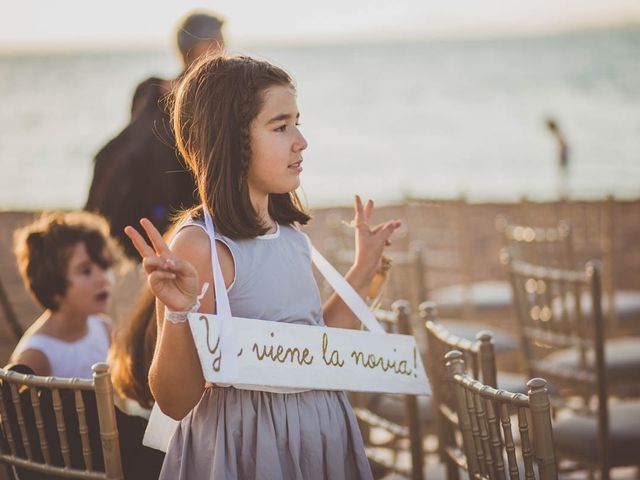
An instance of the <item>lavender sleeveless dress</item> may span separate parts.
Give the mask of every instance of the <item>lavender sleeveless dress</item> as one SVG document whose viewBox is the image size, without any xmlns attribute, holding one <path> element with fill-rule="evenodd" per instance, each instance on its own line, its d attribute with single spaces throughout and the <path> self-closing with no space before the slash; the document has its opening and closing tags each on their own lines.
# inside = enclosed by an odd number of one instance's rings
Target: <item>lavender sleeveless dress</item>
<svg viewBox="0 0 640 480">
<path fill-rule="evenodd" d="M 209 480 L 258 479 L 311 480 L 371 479 L 372 475 L 355 417 L 344 392 L 324 391 L 308 391 L 300 393 L 274 393 L 214 386 L 206 389 L 200 401 L 181 422 L 170 443 L 160 476 L 160 480 Z M 236 277 L 228 291 L 232 314 L 238 317 L 311 325 L 324 325 L 320 296 L 312 272 L 309 244 L 305 235 L 291 226 L 279 225 L 276 233 L 249 240 L 235 240 L 216 234 L 216 238 L 228 246 L 235 261 Z"/>
</svg>

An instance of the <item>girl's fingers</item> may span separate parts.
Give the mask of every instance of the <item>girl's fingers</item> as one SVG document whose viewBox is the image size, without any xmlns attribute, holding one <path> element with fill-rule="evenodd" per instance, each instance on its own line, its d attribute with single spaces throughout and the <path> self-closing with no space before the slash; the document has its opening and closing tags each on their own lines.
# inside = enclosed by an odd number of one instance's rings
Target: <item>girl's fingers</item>
<svg viewBox="0 0 640 480">
<path fill-rule="evenodd" d="M 377 225 L 371 229 L 371 233 L 375 235 L 382 231 L 390 226 L 392 226 L 394 230 L 401 226 L 401 221 L 397 220 L 393 220 Z"/>
<path fill-rule="evenodd" d="M 151 246 L 147 244 L 145 240 L 136 229 L 130 226 L 126 226 L 124 230 L 125 234 L 130 238 L 134 246 L 139 253 L 143 258 L 150 256 L 154 256 L 155 252 Z"/>
<path fill-rule="evenodd" d="M 145 218 L 140 220 L 140 223 L 144 229 L 148 236 L 157 254 L 162 255 L 167 255 L 171 253 L 168 246 L 162 237 L 160 233 L 152 223 L 152 222 Z"/>
<path fill-rule="evenodd" d="M 381 231 L 381 235 L 385 242 L 387 242 L 395 230 L 400 227 L 401 223 L 400 221 L 389 221 Z"/>
<path fill-rule="evenodd" d="M 371 214 L 373 209 L 374 204 L 373 200 L 368 200 L 364 208 L 364 219 L 366 223 L 369 223 L 371 218 Z"/>
<path fill-rule="evenodd" d="M 362 202 L 359 196 L 360 195 L 355 195 L 354 200 L 354 224 L 357 229 L 360 225 L 362 221 L 363 213 L 363 209 Z"/>
<path fill-rule="evenodd" d="M 165 281 L 172 281 L 176 279 L 176 274 L 172 272 L 160 270 L 154 270 L 149 276 L 149 282 L 154 283 Z"/>
<path fill-rule="evenodd" d="M 371 229 L 371 233 L 374 234 L 378 233 L 378 232 L 384 228 L 386 224 L 379 224 Z"/>
<path fill-rule="evenodd" d="M 195 269 L 191 263 L 178 259 L 172 259 L 168 261 L 170 270 L 180 275 L 187 275 L 195 273 Z"/>
<path fill-rule="evenodd" d="M 145 271 L 148 274 L 156 270 L 161 270 L 170 271 L 167 259 L 153 255 L 155 256 L 150 256 L 143 258 L 142 264 Z"/>
</svg>

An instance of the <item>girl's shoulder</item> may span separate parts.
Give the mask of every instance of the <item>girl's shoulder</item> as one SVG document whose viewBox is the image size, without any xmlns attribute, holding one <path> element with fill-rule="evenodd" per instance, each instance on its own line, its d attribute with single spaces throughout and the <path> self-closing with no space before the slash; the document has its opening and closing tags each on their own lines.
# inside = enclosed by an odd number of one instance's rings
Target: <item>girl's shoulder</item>
<svg viewBox="0 0 640 480">
<path fill-rule="evenodd" d="M 172 253 L 178 258 L 192 264 L 197 270 L 201 280 L 205 278 L 209 279 L 212 276 L 211 271 L 211 244 L 206 228 L 202 222 L 195 220 L 189 220 L 178 227 L 169 244 Z M 235 260 L 228 242 L 216 236 L 216 249 L 225 282 L 227 286 L 231 285 L 235 276 Z"/>
<path fill-rule="evenodd" d="M 171 236 L 169 242 L 169 248 L 175 253 L 178 251 L 189 250 L 198 255 L 208 254 L 209 250 L 209 241 L 204 222 L 200 222 L 199 220 L 187 219 L 176 226 L 175 230 Z"/>
<path fill-rule="evenodd" d="M 49 354 L 51 349 L 51 342 L 49 336 L 42 334 L 26 332 L 15 347 L 10 358 L 10 363 L 27 365 L 38 375 L 49 375 L 51 371 L 51 367 L 49 358 Z"/>
<path fill-rule="evenodd" d="M 34 374 L 42 376 L 47 376 L 51 374 L 51 364 L 48 356 L 45 350 L 36 345 L 20 349 L 16 348 L 10 358 L 10 363 L 16 365 L 25 365 L 31 369 Z"/>
<path fill-rule="evenodd" d="M 169 247 L 173 254 L 180 259 L 185 260 L 195 265 L 205 261 L 210 257 L 210 243 L 207 232 L 196 223 L 189 223 L 181 226 L 172 237 L 170 242 Z"/>
</svg>

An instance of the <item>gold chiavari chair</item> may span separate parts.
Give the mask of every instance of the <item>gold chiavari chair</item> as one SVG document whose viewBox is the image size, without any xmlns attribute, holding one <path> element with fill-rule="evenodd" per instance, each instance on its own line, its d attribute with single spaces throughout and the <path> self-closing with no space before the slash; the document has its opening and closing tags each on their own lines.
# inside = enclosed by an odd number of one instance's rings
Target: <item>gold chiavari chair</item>
<svg viewBox="0 0 640 480">
<path fill-rule="evenodd" d="M 628 256 L 621 250 L 624 246 L 625 229 L 623 225 L 616 225 L 616 220 L 624 221 L 622 215 L 630 207 L 623 202 L 617 201 L 613 196 L 609 196 L 603 201 L 562 201 L 547 203 L 539 203 L 523 200 L 520 205 L 520 214 L 515 216 L 510 229 L 504 233 L 518 238 L 504 239 L 514 247 L 515 239 L 520 245 L 520 250 L 524 249 L 528 250 L 528 259 L 517 255 L 515 249 L 511 252 L 514 258 L 535 264 L 568 269 L 577 269 L 590 260 L 600 260 L 602 268 L 603 311 L 607 320 L 607 329 L 623 332 L 640 332 L 640 291 L 636 283 L 632 287 L 627 279 L 627 288 L 620 288 L 619 283 L 620 260 L 622 255 Z M 637 278 L 638 265 L 631 265 L 627 262 L 624 266 L 630 272 L 624 272 L 626 277 Z M 499 221 L 503 226 L 508 224 L 503 217 Z M 537 249 L 538 255 L 534 257 Z"/>
<path fill-rule="evenodd" d="M 103 363 L 93 365 L 93 379 L 66 379 L 22 374 L 12 370 L 0 369 L 0 418 L 2 429 L 2 447 L 0 451 L 0 461 L 10 465 L 20 474 L 20 478 L 70 478 L 114 480 L 123 478 L 117 424 L 108 365 Z"/>
<path fill-rule="evenodd" d="M 458 478 L 457 467 L 447 452 L 455 444 L 456 428 L 452 420 L 455 416 L 456 400 L 444 359 L 445 354 L 452 350 L 460 351 L 464 358 L 468 373 L 472 378 L 480 380 L 486 385 L 520 393 L 526 392 L 524 376 L 516 374 L 497 371 L 494 345 L 491 331 L 478 331 L 475 340 L 460 337 L 452 333 L 436 319 L 435 306 L 429 302 L 424 302 L 421 306 L 421 317 L 425 322 L 428 358 L 425 363 L 432 388 L 432 399 L 434 406 L 438 436 L 440 460 L 447 466 L 447 478 L 452 479 Z"/>
<path fill-rule="evenodd" d="M 563 270 L 576 270 L 576 254 L 573 242 L 572 230 L 569 224 L 562 221 L 553 227 L 539 228 L 510 224 L 501 218 L 498 222 L 503 235 L 507 254 L 515 261 L 520 261 L 535 265 Z M 615 335 L 614 326 L 610 316 L 604 327 L 605 340 L 609 354 L 604 367 L 609 371 L 608 377 L 612 382 L 624 384 L 628 383 L 626 377 L 635 377 L 640 370 L 640 336 Z M 589 300 L 590 292 L 584 289 L 582 293 L 581 306 L 585 309 L 592 308 Z M 614 297 L 605 295 L 602 291 L 602 311 L 607 312 Z M 587 309 L 581 313 L 588 314 Z"/>
<path fill-rule="evenodd" d="M 545 379 L 535 378 L 526 383 L 529 388 L 528 394 L 515 393 L 493 388 L 475 379 L 467 373 L 462 353 L 454 350 L 444 355 L 455 398 L 455 410 L 448 419 L 460 433 L 461 445 L 455 438 L 445 447 L 445 452 L 453 467 L 449 471 L 457 478 L 458 468 L 466 470 L 470 478 L 485 479 L 504 479 L 507 475 L 514 480 L 519 478 L 552 480 L 558 478 L 551 421 L 550 405 Z M 515 442 L 511 418 L 514 412 L 517 416 L 519 442 Z"/>
<path fill-rule="evenodd" d="M 365 441 L 368 457 L 374 470 L 379 475 L 395 474 L 401 477 L 416 480 L 423 479 L 424 460 L 423 435 L 425 409 L 430 409 L 430 404 L 420 400 L 427 400 L 427 396 L 419 399 L 414 395 L 398 395 L 380 394 L 373 397 L 378 398 L 394 397 L 387 408 L 373 410 L 365 405 L 354 407 L 354 411 L 359 422 Z M 413 334 L 409 303 L 403 299 L 394 302 L 390 311 L 379 309 L 374 311 L 376 318 L 391 332 L 409 335 Z M 411 462 L 403 462 L 399 453 L 403 450 L 409 452 Z M 375 436 L 383 437 L 384 441 L 376 441 Z"/>
<path fill-rule="evenodd" d="M 584 271 L 553 269 L 514 260 L 506 252 L 502 258 L 512 283 L 526 369 L 529 376 L 539 376 L 548 379 L 554 397 L 560 397 L 554 402 L 560 409 L 554 427 L 555 443 L 558 457 L 578 462 L 578 467 L 600 471 L 601 478 L 608 479 L 610 469 L 614 467 L 638 465 L 637 447 L 640 443 L 640 401 L 610 400 L 610 395 L 617 394 L 624 396 L 630 391 L 637 391 L 640 380 L 637 367 L 630 367 L 616 356 L 616 346 L 605 340 L 605 325 L 601 305 L 600 269 L 597 263 L 588 263 Z"/>
</svg>

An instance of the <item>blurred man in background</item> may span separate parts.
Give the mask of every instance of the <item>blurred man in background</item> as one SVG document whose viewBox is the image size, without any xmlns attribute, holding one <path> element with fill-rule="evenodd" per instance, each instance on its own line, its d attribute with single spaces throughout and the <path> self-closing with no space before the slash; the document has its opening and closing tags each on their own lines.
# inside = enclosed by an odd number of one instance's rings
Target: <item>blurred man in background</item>
<svg viewBox="0 0 640 480">
<path fill-rule="evenodd" d="M 183 72 L 174 79 L 149 78 L 138 84 L 133 97 L 129 124 L 100 150 L 95 157 L 94 174 L 85 209 L 102 213 L 111 224 L 112 234 L 119 238 L 129 257 L 138 259 L 138 254 L 123 233 L 125 225 L 135 225 L 142 216 L 151 219 L 160 231 L 164 233 L 170 224 L 172 215 L 178 210 L 190 207 L 199 202 L 193 177 L 187 169 L 175 146 L 175 139 L 171 129 L 167 97 L 189 66 L 204 54 L 223 50 L 224 44 L 222 29 L 224 21 L 211 13 L 196 12 L 185 17 L 177 27 L 176 45 L 183 64 Z"/>
<path fill-rule="evenodd" d="M 566 199 L 569 193 L 568 188 L 569 149 L 564 135 L 554 118 L 548 117 L 545 122 L 547 128 L 554 138 L 557 148 L 557 163 L 559 179 L 558 180 L 558 190 L 559 198 Z"/>
</svg>

